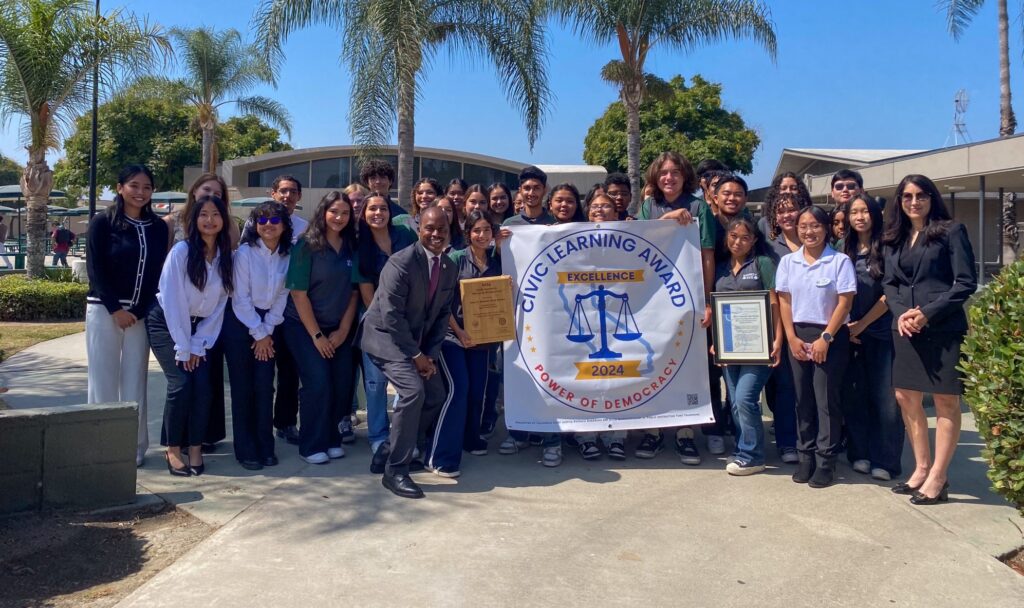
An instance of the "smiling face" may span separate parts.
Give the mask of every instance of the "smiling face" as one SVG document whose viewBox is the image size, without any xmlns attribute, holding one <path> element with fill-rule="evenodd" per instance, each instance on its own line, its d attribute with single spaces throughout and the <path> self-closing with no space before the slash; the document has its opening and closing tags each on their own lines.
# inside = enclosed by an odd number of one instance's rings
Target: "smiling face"
<svg viewBox="0 0 1024 608">
<path fill-rule="evenodd" d="M 606 189 L 606 194 L 614 203 L 616 213 L 621 214 L 626 212 L 630 203 L 631 195 L 630 188 L 622 184 L 609 184 Z"/>
<path fill-rule="evenodd" d="M 856 181 L 852 179 L 840 179 L 833 184 L 831 193 L 834 200 L 839 204 L 844 204 L 848 202 L 854 197 L 862 193 L 860 186 L 858 186 Z"/>
<path fill-rule="evenodd" d="M 597 222 L 612 221 L 616 220 L 618 215 L 616 205 L 610 197 L 602 195 L 592 199 L 588 209 L 588 220 L 591 222 Z"/>
<path fill-rule="evenodd" d="M 521 196 L 524 208 L 535 209 L 539 208 L 542 202 L 543 197 L 546 192 L 546 187 L 538 179 L 527 179 L 521 183 L 520 188 L 518 192 L 517 197 Z"/>
<path fill-rule="evenodd" d="M 435 201 L 435 207 L 441 210 L 447 218 L 448 222 L 451 223 L 454 217 L 454 209 L 450 200 L 446 197 L 443 197 Z"/>
<path fill-rule="evenodd" d="M 739 183 L 733 182 L 726 182 L 719 187 L 716 195 L 716 199 L 720 212 L 728 217 L 733 217 L 739 214 L 747 204 L 747 194 Z"/>
<path fill-rule="evenodd" d="M 382 229 L 386 230 L 390 221 L 390 212 L 387 203 L 382 196 L 374 195 L 370 195 L 364 201 L 364 220 L 371 229 L 379 230 Z"/>
<path fill-rule="evenodd" d="M 931 209 L 931 200 L 929 194 L 921 188 L 912 182 L 908 182 L 902 192 L 900 202 L 903 213 L 911 220 L 912 224 L 921 225 L 927 223 L 929 214 Z"/>
<path fill-rule="evenodd" d="M 780 230 L 786 233 L 792 233 L 796 228 L 796 223 L 799 212 L 796 204 L 792 201 L 779 202 L 776 212 L 776 220 Z"/>
<path fill-rule="evenodd" d="M 301 191 L 297 183 L 290 180 L 282 180 L 278 185 L 276 189 L 272 190 L 271 195 L 274 200 L 285 205 L 289 213 L 293 213 L 297 204 L 302 199 Z"/>
<path fill-rule="evenodd" d="M 505 214 L 510 204 L 508 195 L 503 188 L 496 187 L 490 192 L 489 205 L 491 212 L 498 216 L 501 216 Z"/>
<path fill-rule="evenodd" d="M 430 183 L 421 183 L 416 188 L 414 194 L 414 202 L 421 211 L 427 208 L 437 198 L 438 194 Z"/>
<path fill-rule="evenodd" d="M 385 174 L 375 174 L 367 177 L 367 186 L 369 190 L 382 196 L 388 195 L 392 181 Z"/>
<path fill-rule="evenodd" d="M 212 202 L 208 201 L 203 203 L 198 215 L 196 226 L 200 234 L 204 239 L 209 238 L 215 239 L 220 232 L 224 225 L 224 220 L 216 205 Z"/>
<path fill-rule="evenodd" d="M 752 249 L 756 239 L 747 227 L 742 224 L 734 226 L 732 230 L 728 232 L 726 242 L 728 248 L 733 257 L 737 259 L 746 259 Z"/>
<path fill-rule="evenodd" d="M 124 213 L 130 217 L 138 218 L 144 206 L 149 204 L 153 193 L 153 183 L 145 173 L 139 172 L 127 180 L 127 182 L 116 186 L 117 193 L 121 196 L 124 202 Z"/>
<path fill-rule="evenodd" d="M 796 179 L 787 176 L 781 180 L 778 189 L 778 193 L 782 194 L 787 193 L 796 195 L 799 191 Z"/>
<path fill-rule="evenodd" d="M 827 232 L 826 226 L 819 221 L 812 213 L 806 212 L 800 215 L 797 221 L 797 230 L 801 243 L 808 249 L 814 250 L 824 245 Z"/>
<path fill-rule="evenodd" d="M 523 199 L 521 193 L 517 193 L 514 198 L 513 203 L 513 209 L 514 213 L 518 214 L 522 213 L 524 206 Z"/>
<path fill-rule="evenodd" d="M 284 231 L 284 226 L 279 217 L 271 212 L 260 216 L 257 220 L 256 228 L 258 236 L 266 243 L 277 243 Z M 269 244 L 267 248 L 272 248 Z"/>
<path fill-rule="evenodd" d="M 834 214 L 832 220 L 832 233 L 834 238 L 838 240 L 844 238 L 845 234 L 845 212 L 839 211 Z"/>
<path fill-rule="evenodd" d="M 493 233 L 490 221 L 482 218 L 474 224 L 470 231 L 470 244 L 478 249 L 484 249 L 489 246 L 493 238 Z"/>
<path fill-rule="evenodd" d="M 480 192 L 472 192 L 466 197 L 464 209 L 466 215 L 475 210 L 487 211 L 487 200 L 486 195 Z"/>
<path fill-rule="evenodd" d="M 450 221 L 440 208 L 434 207 L 425 210 L 420 220 L 419 235 L 420 242 L 426 250 L 436 255 L 442 254 L 448 242 Z"/>
<path fill-rule="evenodd" d="M 335 233 L 340 233 L 348 224 L 351 219 L 351 207 L 344 199 L 339 198 L 328 207 L 325 212 L 325 224 L 328 231 Z"/>
<path fill-rule="evenodd" d="M 864 233 L 870 233 L 873 227 L 870 213 L 867 204 L 861 200 L 856 200 L 850 205 L 849 212 L 849 222 L 853 231 L 859 234 Z"/>
<path fill-rule="evenodd" d="M 564 189 L 554 191 L 551 197 L 549 204 L 549 210 L 559 224 L 571 221 L 576 212 L 578 204 L 576 198 L 571 191 Z"/>
<path fill-rule="evenodd" d="M 657 177 L 657 181 L 658 187 L 667 201 L 675 201 L 680 195 L 684 179 L 681 168 L 674 162 L 670 160 L 665 160 L 659 169 Z"/>
<path fill-rule="evenodd" d="M 462 206 L 465 200 L 465 192 L 461 186 L 458 183 L 449 185 L 449 186 L 445 194 L 454 205 L 458 207 Z"/>
</svg>

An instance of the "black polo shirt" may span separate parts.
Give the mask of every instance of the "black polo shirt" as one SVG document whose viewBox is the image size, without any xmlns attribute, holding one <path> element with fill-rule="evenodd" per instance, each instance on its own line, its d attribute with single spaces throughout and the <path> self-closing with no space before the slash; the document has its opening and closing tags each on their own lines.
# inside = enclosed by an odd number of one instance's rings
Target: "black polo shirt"
<svg viewBox="0 0 1024 608">
<path fill-rule="evenodd" d="M 322 251 L 311 251 L 303 237 L 291 251 L 286 286 L 290 290 L 299 290 L 307 292 L 318 325 L 322 328 L 337 328 L 349 304 L 353 287 L 353 255 L 345 246 L 338 252 L 328 245 Z M 285 310 L 285 317 L 301 322 L 298 312 L 290 295 Z"/>
<path fill-rule="evenodd" d="M 736 273 L 733 273 L 731 259 L 723 261 L 716 266 L 714 292 L 754 291 L 775 289 L 775 280 L 776 266 L 769 257 L 750 255 Z"/>
</svg>

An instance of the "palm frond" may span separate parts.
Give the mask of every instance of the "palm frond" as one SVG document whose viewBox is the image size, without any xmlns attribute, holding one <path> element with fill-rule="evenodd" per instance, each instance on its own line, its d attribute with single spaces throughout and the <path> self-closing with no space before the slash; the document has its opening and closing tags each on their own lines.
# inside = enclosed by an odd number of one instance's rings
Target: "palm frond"
<svg viewBox="0 0 1024 608">
<path fill-rule="evenodd" d="M 777 41 L 769 7 L 759 0 L 675 0 L 665 3 L 668 9 L 656 23 L 651 23 L 650 47 L 662 45 L 686 51 L 691 51 L 706 44 L 727 39 L 751 39 L 761 44 L 774 61 L 777 54 Z"/>
<path fill-rule="evenodd" d="M 938 8 L 946 13 L 947 29 L 955 40 L 959 41 L 963 33 L 984 5 L 985 0 L 940 0 L 937 4 Z"/>
<path fill-rule="evenodd" d="M 251 21 L 251 28 L 255 35 L 255 48 L 274 74 L 278 74 L 284 58 L 282 47 L 292 33 L 314 24 L 323 24 L 341 33 L 346 4 L 346 0 L 262 0 Z"/>
<path fill-rule="evenodd" d="M 261 96 L 251 96 L 233 100 L 239 111 L 243 114 L 255 116 L 280 129 L 290 138 L 292 134 L 289 113 L 283 104 L 269 98 Z M 220 105 L 231 102 L 222 102 Z"/>
</svg>

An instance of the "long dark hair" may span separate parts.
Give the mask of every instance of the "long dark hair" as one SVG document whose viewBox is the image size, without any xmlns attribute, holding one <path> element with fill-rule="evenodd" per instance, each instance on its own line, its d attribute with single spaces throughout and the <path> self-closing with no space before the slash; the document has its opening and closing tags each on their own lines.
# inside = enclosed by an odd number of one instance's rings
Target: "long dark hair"
<svg viewBox="0 0 1024 608">
<path fill-rule="evenodd" d="M 350 220 L 341 231 L 342 247 L 346 252 L 351 253 L 356 236 L 355 227 L 355 219 L 351 215 L 352 206 L 348 195 L 337 190 L 333 190 L 325 195 L 321 200 L 314 213 L 312 221 L 303 236 L 307 246 L 310 250 L 315 252 L 322 251 L 328 247 L 326 221 L 325 217 L 328 209 L 339 200 L 343 201 L 349 208 L 350 212 Z"/>
<path fill-rule="evenodd" d="M 204 206 L 208 202 L 214 204 L 222 219 L 222 227 L 217 235 L 215 245 L 219 254 L 219 261 L 218 270 L 225 291 L 230 292 L 233 286 L 232 281 L 233 274 L 230 236 L 227 223 L 234 220 L 228 213 L 226 206 L 223 200 L 215 196 L 203 196 L 195 201 L 191 215 L 188 219 L 189 225 L 194 227 Z M 206 244 L 197 228 L 187 233 L 186 240 L 188 246 L 187 273 L 192 284 L 200 291 L 204 290 L 207 282 L 206 259 Z"/>
<path fill-rule="evenodd" d="M 293 235 L 293 228 L 290 215 L 286 207 L 280 203 L 269 201 L 261 204 L 252 210 L 243 230 L 240 240 L 240 245 L 256 246 L 262 240 L 258 233 L 258 221 L 260 217 L 279 217 L 283 229 L 277 249 L 277 253 L 283 257 L 288 255 L 291 247 Z"/>
<path fill-rule="evenodd" d="M 726 236 L 737 228 L 743 226 L 753 238 L 750 250 L 747 255 L 752 256 L 760 255 L 761 249 L 759 236 L 759 232 L 753 222 L 743 215 L 736 215 L 728 224 L 725 229 Z"/>
<path fill-rule="evenodd" d="M 871 220 L 870 240 L 867 256 L 867 267 L 871 277 L 877 279 L 882 277 L 884 273 L 884 258 L 882 248 L 883 216 L 882 208 L 873 197 L 863 194 L 859 194 L 849 201 L 845 208 L 846 214 L 844 221 L 845 236 L 844 243 L 844 252 L 852 261 L 857 259 L 859 244 L 859 236 L 853 229 L 850 220 L 850 210 L 855 202 L 862 201 L 866 206 Z"/>
<path fill-rule="evenodd" d="M 771 207 L 765 211 L 769 227 L 768 239 L 774 240 L 778 237 L 781 231 L 778 221 L 778 210 L 784 204 L 792 203 L 795 206 L 798 213 L 804 209 L 810 207 L 812 203 L 810 198 L 804 198 L 796 196 L 791 193 L 782 193 L 776 197 Z"/>
<path fill-rule="evenodd" d="M 907 184 L 914 184 L 930 197 L 930 207 L 926 224 L 923 233 L 927 242 L 944 237 L 949 231 L 952 222 L 952 218 L 941 194 L 935 184 L 928 177 L 917 174 L 910 174 L 903 178 L 896 190 L 892 201 L 885 209 L 885 226 L 882 238 L 883 244 L 899 248 L 905 243 L 911 229 L 911 222 L 902 209 L 902 197 Z"/>
<path fill-rule="evenodd" d="M 140 174 L 146 175 L 155 189 L 155 180 L 152 171 L 144 165 L 136 164 L 125 166 L 118 175 L 117 185 L 124 186 L 133 178 Z M 109 215 L 111 224 L 118 229 L 123 229 L 127 228 L 126 216 L 124 210 L 125 201 L 119 193 L 114 196 L 114 204 L 109 207 L 107 212 Z M 158 218 L 152 210 L 152 200 L 141 208 L 140 220 L 154 220 Z"/>
<path fill-rule="evenodd" d="M 573 184 L 567 183 L 563 183 L 555 186 L 549 191 L 544 202 L 544 206 L 550 215 L 550 207 L 554 194 L 560 191 L 566 191 L 572 194 L 576 203 L 576 207 L 573 216 L 565 223 L 580 222 L 586 221 L 583 212 L 583 208 L 579 191 Z"/>
<path fill-rule="evenodd" d="M 435 199 L 438 197 L 443 196 L 440 183 L 435 179 L 430 177 L 423 177 L 414 185 L 413 192 L 413 206 L 412 214 L 414 217 L 418 217 L 422 211 L 419 206 L 419 204 L 415 202 L 415 194 L 421 185 L 425 184 L 431 187 L 435 194 Z"/>
<path fill-rule="evenodd" d="M 359 271 L 364 277 L 371 278 L 375 284 L 378 277 L 376 265 L 380 250 L 373 237 L 372 230 L 365 218 L 371 199 L 380 198 L 387 204 L 387 198 L 372 193 L 364 199 L 358 223 L 358 255 L 359 259 L 358 266 Z M 394 230 L 391 224 L 390 208 L 387 208 L 388 216 L 387 229 L 394 245 Z"/>
<path fill-rule="evenodd" d="M 511 191 L 508 186 L 503 183 L 497 182 L 490 185 L 487 189 L 486 194 L 488 201 L 488 209 L 490 209 L 490 202 L 491 194 L 496 190 L 502 190 L 506 195 L 508 199 L 508 203 L 505 210 L 498 219 L 502 220 L 507 219 L 514 214 L 513 196 Z M 496 215 L 492 208 L 491 210 L 492 216 Z"/>
<path fill-rule="evenodd" d="M 774 239 L 778 237 L 777 227 L 774 222 L 775 213 L 775 209 L 783 193 L 779 192 L 782 181 L 787 178 L 792 178 L 795 182 L 797 186 L 797 193 L 794 195 L 791 193 L 784 193 L 795 197 L 796 201 L 796 206 L 798 210 L 802 209 L 812 204 L 812 200 L 805 183 L 792 171 L 787 171 L 775 176 L 765 197 L 762 216 L 768 219 L 769 225 L 772 231 L 776 231 L 774 235 L 769 235 L 769 238 Z"/>
<path fill-rule="evenodd" d="M 493 220 L 493 216 L 489 211 L 475 210 L 466 215 L 465 227 L 463 232 L 465 245 L 468 249 L 471 243 L 471 232 L 476 223 L 482 220 L 486 221 L 491 225 L 492 233 L 497 234 L 498 228 Z"/>
</svg>

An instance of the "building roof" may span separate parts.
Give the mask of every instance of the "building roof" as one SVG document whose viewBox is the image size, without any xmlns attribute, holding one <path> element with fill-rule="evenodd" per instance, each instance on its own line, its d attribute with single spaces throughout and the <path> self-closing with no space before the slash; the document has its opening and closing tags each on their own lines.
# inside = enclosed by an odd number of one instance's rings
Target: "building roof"
<svg viewBox="0 0 1024 608">
<path fill-rule="evenodd" d="M 814 175 L 831 172 L 843 168 L 854 168 L 880 161 L 924 152 L 924 150 L 890 149 L 838 149 L 816 148 L 785 148 L 782 152 L 774 176 L 786 172 L 792 172 L 799 176 Z"/>
</svg>

